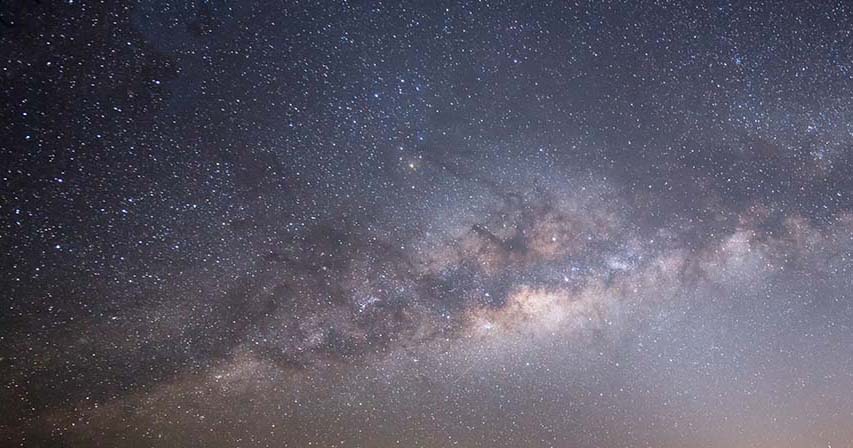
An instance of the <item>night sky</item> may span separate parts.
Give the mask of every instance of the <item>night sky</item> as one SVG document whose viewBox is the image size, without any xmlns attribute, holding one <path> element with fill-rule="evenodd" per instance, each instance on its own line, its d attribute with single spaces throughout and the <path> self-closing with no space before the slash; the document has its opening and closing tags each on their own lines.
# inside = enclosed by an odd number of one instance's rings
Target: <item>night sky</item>
<svg viewBox="0 0 853 448">
<path fill-rule="evenodd" d="M 34 447 L 271 447 L 853 448 L 853 2 L 812 1 L 328 2 L 10 0 L 0 6 L 0 445 Z"/>
</svg>

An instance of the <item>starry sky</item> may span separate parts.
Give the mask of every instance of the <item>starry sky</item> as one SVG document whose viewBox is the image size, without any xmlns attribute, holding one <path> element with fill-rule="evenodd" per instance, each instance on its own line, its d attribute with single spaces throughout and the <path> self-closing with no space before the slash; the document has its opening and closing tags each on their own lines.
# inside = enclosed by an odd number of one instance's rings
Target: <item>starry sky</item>
<svg viewBox="0 0 853 448">
<path fill-rule="evenodd" d="M 846 1 L 375 1 L 9 1 L 0 4 L 0 404 L 0 445 L 30 447 L 284 447 L 853 448 L 853 4 Z"/>
</svg>

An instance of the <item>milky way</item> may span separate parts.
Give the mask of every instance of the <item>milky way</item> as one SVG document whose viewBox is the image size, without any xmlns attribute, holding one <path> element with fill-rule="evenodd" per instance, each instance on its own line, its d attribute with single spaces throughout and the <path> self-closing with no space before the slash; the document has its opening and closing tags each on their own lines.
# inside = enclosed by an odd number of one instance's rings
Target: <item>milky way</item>
<svg viewBox="0 0 853 448">
<path fill-rule="evenodd" d="M 11 2 L 0 5 L 0 71 L 4 80 L 0 148 L 0 292 L 0 440 L 4 446 L 273 447 L 853 447 L 853 9 L 845 2 L 375 2 Z"/>
</svg>

